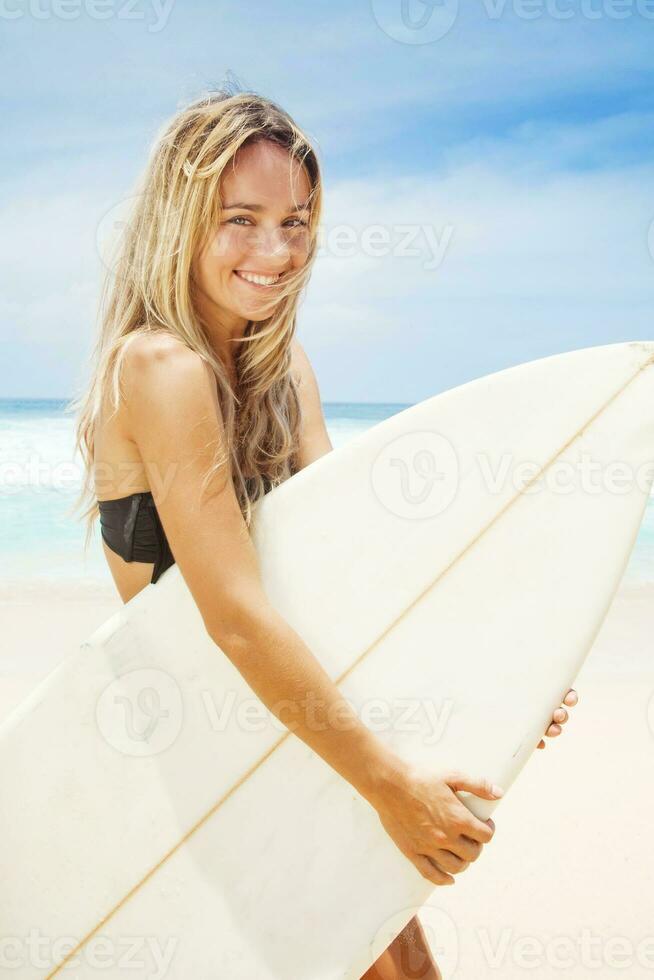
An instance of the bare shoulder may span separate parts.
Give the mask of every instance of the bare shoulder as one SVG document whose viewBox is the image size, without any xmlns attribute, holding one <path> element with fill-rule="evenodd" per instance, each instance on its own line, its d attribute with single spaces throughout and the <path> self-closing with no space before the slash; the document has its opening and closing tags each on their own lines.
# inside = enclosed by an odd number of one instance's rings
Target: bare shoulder
<svg viewBox="0 0 654 980">
<path fill-rule="evenodd" d="M 152 372 L 175 376 L 181 372 L 198 373 L 206 371 L 206 364 L 200 356 L 177 338 L 162 331 L 150 333 L 141 333 L 127 342 L 124 357 L 126 379 Z"/>
<path fill-rule="evenodd" d="M 173 407 L 180 414 L 188 413 L 192 416 L 210 409 L 217 419 L 221 417 L 214 375 L 209 364 L 197 353 L 175 337 L 161 332 L 156 332 L 151 335 L 141 333 L 128 343 L 124 356 L 123 379 L 128 421 L 133 425 L 136 413 L 155 407 L 166 416 Z M 193 418 L 187 417 L 189 423 Z"/>
<path fill-rule="evenodd" d="M 308 400 L 315 404 L 320 397 L 317 377 L 306 351 L 297 338 L 294 338 L 291 344 L 291 361 L 290 368 L 298 385 L 301 399 Z"/>
<path fill-rule="evenodd" d="M 248 624 L 267 612 L 268 606 L 258 570 L 257 557 L 233 482 L 222 419 L 217 413 L 217 389 L 212 367 L 206 360 L 173 337 L 135 336 L 127 351 L 126 389 L 130 392 L 129 415 L 130 434 L 142 463 L 145 483 L 152 493 L 161 523 L 175 560 L 201 614 L 210 636 L 220 645 L 250 628 Z"/>
<path fill-rule="evenodd" d="M 291 345 L 291 371 L 295 375 L 298 388 L 298 395 L 301 407 L 302 421 L 298 454 L 299 467 L 303 468 L 313 461 L 333 449 L 324 418 L 318 381 L 309 359 L 300 342 L 295 337 Z"/>
<path fill-rule="evenodd" d="M 301 378 L 305 378 L 309 372 L 313 373 L 310 361 L 303 347 L 295 336 L 291 343 L 291 368 L 295 373 L 299 373 Z"/>
</svg>

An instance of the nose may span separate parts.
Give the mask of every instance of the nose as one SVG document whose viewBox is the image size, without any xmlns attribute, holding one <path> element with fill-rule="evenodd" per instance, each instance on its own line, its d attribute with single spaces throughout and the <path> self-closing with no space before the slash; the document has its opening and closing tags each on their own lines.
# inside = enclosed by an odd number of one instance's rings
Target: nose
<svg viewBox="0 0 654 980">
<path fill-rule="evenodd" d="M 272 273 L 285 269 L 288 265 L 291 254 L 288 238 L 288 232 L 284 229 L 275 228 L 270 230 L 262 229 L 257 230 L 256 238 L 252 243 L 251 253 L 256 256 L 262 266 Z"/>
</svg>

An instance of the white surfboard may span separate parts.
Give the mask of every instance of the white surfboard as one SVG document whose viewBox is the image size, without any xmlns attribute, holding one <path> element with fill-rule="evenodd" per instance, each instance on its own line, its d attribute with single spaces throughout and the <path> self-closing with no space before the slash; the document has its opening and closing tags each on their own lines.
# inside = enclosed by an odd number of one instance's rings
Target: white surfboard
<svg viewBox="0 0 654 980">
<path fill-rule="evenodd" d="M 310 465 L 258 503 L 252 532 L 267 593 L 372 729 L 407 759 L 437 769 L 456 768 L 511 788 L 591 649 L 632 551 L 651 487 L 654 467 L 654 343 L 636 342 L 580 350 L 504 370 L 433 397 L 388 419 Z M 118 978 L 130 967 L 132 976 L 245 980 L 357 980 L 390 941 L 385 925 L 404 910 L 421 906 L 434 889 L 392 843 L 369 804 L 262 705 L 224 653 L 211 641 L 176 565 L 105 623 L 33 691 L 0 728 L 1 841 L 0 934 L 12 938 L 13 977 Z M 461 799 L 483 819 L 498 805 L 461 792 Z"/>
</svg>

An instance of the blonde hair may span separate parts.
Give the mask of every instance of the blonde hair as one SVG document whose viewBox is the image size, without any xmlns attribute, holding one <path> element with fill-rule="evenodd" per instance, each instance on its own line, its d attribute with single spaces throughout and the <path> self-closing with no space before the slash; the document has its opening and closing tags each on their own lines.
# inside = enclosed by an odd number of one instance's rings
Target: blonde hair
<svg viewBox="0 0 654 980">
<path fill-rule="evenodd" d="M 156 140 L 124 232 L 114 268 L 105 277 L 99 306 L 100 330 L 92 356 L 92 374 L 85 391 L 70 402 L 65 411 L 76 413 L 75 447 L 84 461 L 84 482 L 73 511 L 88 502 L 79 520 L 86 518 L 85 553 L 99 510 L 92 483 L 96 425 L 107 395 L 114 415 L 119 406 L 121 366 L 129 341 L 143 333 L 161 332 L 176 337 L 210 364 L 216 379 L 219 401 L 224 420 L 225 454 L 216 454 L 206 480 L 228 461 L 243 517 L 249 527 L 254 502 L 295 471 L 301 413 L 295 381 L 289 369 L 300 293 L 310 277 L 317 249 L 317 238 L 322 206 L 322 181 L 317 155 L 309 141 L 286 112 L 270 100 L 252 92 L 231 93 L 222 88 L 205 95 L 176 113 Z M 299 269 L 285 276 L 277 288 L 278 301 L 271 316 L 259 322 L 249 320 L 234 359 L 237 383 L 233 391 L 225 366 L 212 348 L 192 299 L 191 269 L 193 258 L 221 218 L 220 179 L 242 146 L 269 140 L 287 150 L 291 161 L 304 167 L 310 182 L 307 262 Z"/>
</svg>

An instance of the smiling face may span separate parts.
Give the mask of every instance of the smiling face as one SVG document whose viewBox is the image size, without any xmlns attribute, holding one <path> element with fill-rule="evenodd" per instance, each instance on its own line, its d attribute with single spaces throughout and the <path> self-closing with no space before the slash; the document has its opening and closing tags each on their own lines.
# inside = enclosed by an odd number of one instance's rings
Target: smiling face
<svg viewBox="0 0 654 980">
<path fill-rule="evenodd" d="M 279 145 L 267 141 L 244 146 L 236 155 L 233 167 L 228 165 L 221 181 L 221 196 L 223 207 L 219 226 L 196 257 L 192 268 L 197 309 L 212 330 L 219 331 L 223 339 L 242 335 L 248 321 L 263 320 L 273 312 L 277 299 L 279 277 L 296 270 L 306 263 L 310 247 L 309 210 L 300 208 L 308 199 L 311 187 L 307 173 L 299 163 L 292 161 L 287 151 Z"/>
</svg>

